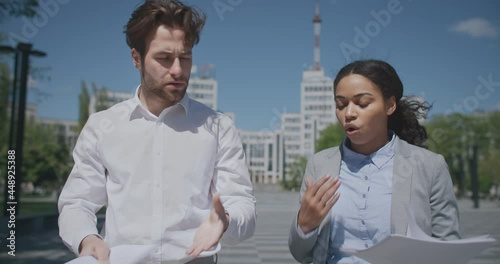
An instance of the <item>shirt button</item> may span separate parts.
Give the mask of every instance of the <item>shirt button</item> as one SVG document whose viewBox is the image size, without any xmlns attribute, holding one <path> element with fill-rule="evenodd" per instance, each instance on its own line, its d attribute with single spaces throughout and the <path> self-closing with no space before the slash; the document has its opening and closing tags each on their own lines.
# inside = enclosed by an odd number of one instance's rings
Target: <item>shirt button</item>
<svg viewBox="0 0 500 264">
<path fill-rule="evenodd" d="M 161 248 L 159 247 L 157 248 L 155 253 L 158 254 L 162 253 L 161 252 Z"/>
<path fill-rule="evenodd" d="M 362 197 L 365 198 L 366 198 L 366 194 L 363 194 Z"/>
<path fill-rule="evenodd" d="M 368 176 L 365 176 L 365 180 L 368 180 Z"/>
<path fill-rule="evenodd" d="M 368 248 L 369 244 L 368 246 L 368 243 L 365 243 L 365 248 Z"/>
<path fill-rule="evenodd" d="M 361 220 L 361 222 L 364 226 L 365 225 L 365 221 L 363 220 Z"/>
<path fill-rule="evenodd" d="M 158 128 L 161 124 L 161 122 L 156 122 L 156 126 L 158 126 Z"/>
</svg>

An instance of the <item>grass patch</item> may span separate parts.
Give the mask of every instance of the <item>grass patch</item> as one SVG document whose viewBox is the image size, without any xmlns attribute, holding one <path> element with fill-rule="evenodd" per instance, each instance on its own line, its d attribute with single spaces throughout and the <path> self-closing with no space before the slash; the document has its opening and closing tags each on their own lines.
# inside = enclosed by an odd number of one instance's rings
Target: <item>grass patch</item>
<svg viewBox="0 0 500 264">
<path fill-rule="evenodd" d="M 58 212 L 57 207 L 57 203 L 53 202 L 21 202 L 20 207 L 20 215 L 26 215 L 42 213 L 56 213 Z"/>
<path fill-rule="evenodd" d="M 42 213 L 57 213 L 57 203 L 55 202 L 23 202 L 21 201 L 18 205 L 20 210 L 18 215 L 26 215 Z M 4 202 L 2 201 L 4 200 L 0 201 L 2 205 L 2 209 L 3 211 Z"/>
</svg>

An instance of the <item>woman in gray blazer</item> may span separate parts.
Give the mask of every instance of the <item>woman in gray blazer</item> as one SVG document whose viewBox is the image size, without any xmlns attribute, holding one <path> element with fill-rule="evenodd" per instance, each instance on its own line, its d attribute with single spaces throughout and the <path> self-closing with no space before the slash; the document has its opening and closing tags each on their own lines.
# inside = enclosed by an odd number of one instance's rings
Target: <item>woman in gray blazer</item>
<svg viewBox="0 0 500 264">
<path fill-rule="evenodd" d="M 327 149 L 315 154 L 309 159 L 301 189 L 300 208 L 292 224 L 289 237 L 289 248 L 295 259 L 302 263 L 367 263 L 361 259 L 342 252 L 342 248 L 364 249 L 372 246 L 391 234 L 406 235 L 408 223 L 408 211 L 412 212 L 419 227 L 429 235 L 445 240 L 459 239 L 458 211 L 452 183 L 445 160 L 442 156 L 429 151 L 422 147 L 427 137 L 425 129 L 418 121 L 430 107 L 427 103 L 411 98 L 403 97 L 403 85 L 394 68 L 386 62 L 377 60 L 365 60 L 352 62 L 340 70 L 334 81 L 334 96 L 336 104 L 336 116 L 346 132 L 346 137 L 340 146 Z"/>
</svg>

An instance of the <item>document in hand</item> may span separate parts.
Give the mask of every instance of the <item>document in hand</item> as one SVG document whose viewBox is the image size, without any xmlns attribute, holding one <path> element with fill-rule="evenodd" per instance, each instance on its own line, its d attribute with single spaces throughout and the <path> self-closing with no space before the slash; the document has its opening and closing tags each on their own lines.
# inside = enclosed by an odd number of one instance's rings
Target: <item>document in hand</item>
<svg viewBox="0 0 500 264">
<path fill-rule="evenodd" d="M 420 229 L 415 221 L 412 213 L 409 213 L 407 236 L 394 234 L 386 238 L 373 246 L 369 248 L 360 250 L 352 249 L 341 249 L 347 253 L 359 257 L 374 264 L 387 264 L 398 263 L 415 264 L 419 263 L 431 264 L 454 263 L 466 263 L 496 242 L 496 240 L 488 235 L 458 240 L 444 241 L 429 236 Z"/>
<path fill-rule="evenodd" d="M 431 264 L 454 263 L 466 263 L 485 249 L 493 244 L 495 240 L 487 236 L 483 236 L 460 240 L 448 241 L 428 240 L 424 240 L 398 235 L 392 235 L 377 244 L 367 249 L 361 250 L 342 250 L 348 253 L 361 258 L 374 264 L 385 264 L 398 263 L 415 264 L 420 263 Z"/>
<path fill-rule="evenodd" d="M 147 245 L 121 245 L 110 248 L 110 253 L 109 260 L 110 264 L 135 264 L 144 263 L 145 260 L 148 260 L 153 246 Z M 99 264 L 99 261 L 95 258 L 91 256 L 82 256 L 70 261 L 64 264 Z M 207 257 L 213 255 L 221 250 L 221 244 L 219 243 L 209 250 L 201 252 L 197 257 Z M 194 257 L 190 256 L 186 256 L 186 259 L 182 261 L 191 261 Z"/>
<path fill-rule="evenodd" d="M 135 264 L 143 262 L 145 258 L 147 258 L 152 248 L 151 246 L 127 245 L 122 245 L 120 246 L 112 247 L 110 251 L 110 263 L 131 264 Z M 66 263 L 67 264 L 99 264 L 99 261 L 95 258 L 91 256 L 82 256 L 84 257 L 79 257 L 73 260 Z"/>
</svg>

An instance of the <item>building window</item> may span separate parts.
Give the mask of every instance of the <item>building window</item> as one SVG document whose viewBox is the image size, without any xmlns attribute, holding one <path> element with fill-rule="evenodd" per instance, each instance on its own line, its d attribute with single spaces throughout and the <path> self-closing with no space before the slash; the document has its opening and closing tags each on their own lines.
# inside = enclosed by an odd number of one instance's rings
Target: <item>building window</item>
<svg viewBox="0 0 500 264">
<path fill-rule="evenodd" d="M 251 145 L 250 146 L 250 158 L 263 158 L 264 156 L 264 145 L 262 144 L 253 144 Z"/>
</svg>

